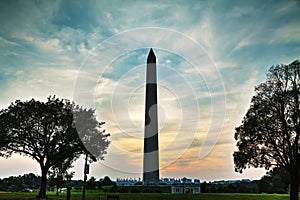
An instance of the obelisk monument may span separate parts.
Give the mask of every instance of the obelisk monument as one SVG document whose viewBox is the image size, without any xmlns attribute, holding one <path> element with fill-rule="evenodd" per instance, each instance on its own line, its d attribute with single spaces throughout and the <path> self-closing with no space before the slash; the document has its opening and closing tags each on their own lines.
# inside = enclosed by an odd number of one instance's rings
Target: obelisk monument
<svg viewBox="0 0 300 200">
<path fill-rule="evenodd" d="M 147 58 L 146 81 L 145 104 L 145 118 L 144 141 L 144 149 L 143 172 L 143 185 L 159 185 L 159 160 L 158 129 L 158 124 L 157 101 L 157 85 L 156 62 L 156 57 L 151 47 Z"/>
</svg>

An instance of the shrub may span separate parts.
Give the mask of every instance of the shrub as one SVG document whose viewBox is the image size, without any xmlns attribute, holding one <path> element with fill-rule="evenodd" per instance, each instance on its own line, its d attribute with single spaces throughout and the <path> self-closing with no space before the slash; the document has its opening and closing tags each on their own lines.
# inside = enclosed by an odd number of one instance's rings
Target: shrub
<svg viewBox="0 0 300 200">
<path fill-rule="evenodd" d="M 136 188 L 132 188 L 131 192 L 134 193 L 140 193 L 142 191 L 140 189 Z"/>
</svg>

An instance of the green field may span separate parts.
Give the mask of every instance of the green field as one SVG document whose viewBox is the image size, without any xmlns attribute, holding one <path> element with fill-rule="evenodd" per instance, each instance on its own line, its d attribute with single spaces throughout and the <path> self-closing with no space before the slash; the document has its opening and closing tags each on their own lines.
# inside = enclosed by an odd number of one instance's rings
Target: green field
<svg viewBox="0 0 300 200">
<path fill-rule="evenodd" d="M 168 200 L 213 200 L 254 200 L 252 199 L 259 200 L 288 200 L 290 195 L 274 194 L 219 194 L 215 193 L 207 194 L 198 194 L 196 195 L 188 194 L 152 193 L 119 193 L 121 194 L 113 193 L 119 195 L 120 200 L 136 200 L 134 199 L 143 200 L 155 200 L 159 199 Z M 35 199 L 36 193 L 0 193 L 0 200 L 30 200 Z M 99 200 L 99 196 L 101 200 L 106 200 L 107 195 L 108 193 L 104 193 L 95 191 L 93 192 L 86 192 L 86 200 Z M 53 193 L 47 193 L 47 200 L 62 200 L 66 199 L 66 195 L 61 193 L 58 197 Z M 81 200 L 81 193 L 73 192 L 71 196 L 71 200 Z"/>
</svg>

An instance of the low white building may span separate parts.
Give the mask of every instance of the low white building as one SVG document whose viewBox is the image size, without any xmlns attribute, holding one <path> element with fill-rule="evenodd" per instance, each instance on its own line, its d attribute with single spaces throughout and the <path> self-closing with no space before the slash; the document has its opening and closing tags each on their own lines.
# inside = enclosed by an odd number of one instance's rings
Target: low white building
<svg viewBox="0 0 300 200">
<path fill-rule="evenodd" d="M 199 179 L 194 179 L 192 182 L 192 179 L 184 177 L 177 184 L 173 184 L 171 188 L 171 193 L 176 194 L 200 194 L 201 192 L 200 184 L 201 186 L 201 184 Z"/>
<path fill-rule="evenodd" d="M 200 186 L 187 185 L 187 186 L 182 185 L 178 185 L 176 186 L 172 186 L 171 189 L 171 193 L 174 194 L 199 194 L 201 193 L 201 189 Z"/>
</svg>

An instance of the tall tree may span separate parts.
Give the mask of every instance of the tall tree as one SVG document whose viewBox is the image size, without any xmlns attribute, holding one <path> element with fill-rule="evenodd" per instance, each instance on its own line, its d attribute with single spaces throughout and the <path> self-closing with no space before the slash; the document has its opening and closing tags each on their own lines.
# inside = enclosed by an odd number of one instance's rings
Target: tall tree
<svg viewBox="0 0 300 200">
<path fill-rule="evenodd" d="M 283 168 L 289 173 L 291 182 L 290 195 L 290 200 L 298 200 L 298 191 L 300 160 L 299 141 L 300 131 L 300 62 L 297 60 L 288 65 L 282 65 L 272 66 L 268 72 L 266 82 L 262 83 L 255 88 L 255 94 L 252 99 L 250 107 L 245 116 L 240 126 L 236 128 L 235 135 L 237 142 L 238 151 L 235 151 L 233 155 L 234 156 L 235 170 L 241 172 L 248 166 L 259 167 L 265 167 L 267 170 L 276 166 Z"/>
<path fill-rule="evenodd" d="M 74 161 L 82 154 L 90 154 L 90 158 L 104 159 L 104 155 L 109 144 L 108 138 L 109 134 L 105 134 L 105 130 L 102 130 L 101 125 L 96 119 L 94 110 L 90 109 L 86 109 L 74 104 L 67 100 L 59 99 L 54 96 L 50 96 L 47 102 L 41 102 L 33 99 L 23 102 L 18 100 L 13 103 L 6 109 L 0 110 L 0 135 L 1 139 L 0 146 L 0 156 L 9 157 L 14 153 L 18 153 L 22 155 L 28 156 L 35 160 L 39 163 L 41 170 L 41 184 L 39 193 L 37 198 L 42 199 L 46 199 L 46 194 L 47 174 L 50 168 L 54 168 L 67 161 Z M 91 147 L 90 149 L 85 147 Z"/>
</svg>

